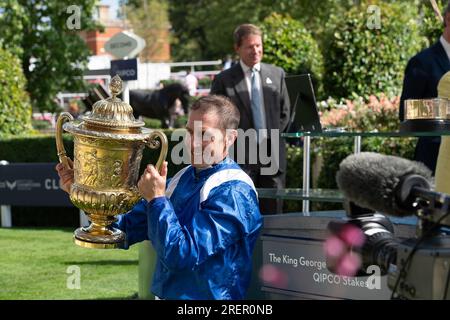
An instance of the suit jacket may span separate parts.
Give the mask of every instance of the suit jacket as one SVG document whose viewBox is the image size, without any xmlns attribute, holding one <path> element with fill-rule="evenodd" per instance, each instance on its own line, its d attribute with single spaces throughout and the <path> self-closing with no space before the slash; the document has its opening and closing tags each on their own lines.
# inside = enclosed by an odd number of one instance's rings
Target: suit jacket
<svg viewBox="0 0 450 320">
<path fill-rule="evenodd" d="M 279 129 L 280 133 L 286 131 L 290 118 L 290 105 L 289 98 L 285 82 L 285 74 L 283 69 L 269 64 L 261 63 L 261 71 L 260 71 L 266 121 L 267 128 L 270 136 L 270 129 Z M 217 75 L 212 83 L 211 94 L 227 95 L 240 111 L 240 123 L 239 128 L 246 130 L 254 127 L 249 91 L 246 84 L 244 73 L 240 64 L 238 63 Z M 284 173 L 286 166 L 286 159 L 285 140 L 280 138 L 280 146 L 279 150 L 280 162 L 280 171 Z"/>
<path fill-rule="evenodd" d="M 407 99 L 424 99 L 438 97 L 437 88 L 439 81 L 444 74 L 450 70 L 450 62 L 443 45 L 439 41 L 428 48 L 422 51 L 410 59 L 405 70 L 403 89 L 400 102 L 399 115 L 401 121 L 404 121 L 404 101 Z M 440 142 L 440 137 L 420 137 L 416 147 L 415 160 L 425 163 L 434 173 L 438 154 Z"/>
</svg>

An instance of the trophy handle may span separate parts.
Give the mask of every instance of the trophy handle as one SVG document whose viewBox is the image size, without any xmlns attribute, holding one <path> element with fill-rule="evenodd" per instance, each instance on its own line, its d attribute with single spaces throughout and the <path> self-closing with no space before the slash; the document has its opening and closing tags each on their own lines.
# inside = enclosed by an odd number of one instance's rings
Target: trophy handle
<svg viewBox="0 0 450 320">
<path fill-rule="evenodd" d="M 149 148 L 154 149 L 161 147 L 160 155 L 157 162 L 155 166 L 159 173 L 166 158 L 168 150 L 168 140 L 166 135 L 162 132 L 158 130 L 156 130 L 151 133 L 146 141 L 146 144 Z M 159 138 L 159 140 L 156 139 Z"/>
<path fill-rule="evenodd" d="M 70 121 L 74 120 L 73 116 L 69 113 L 68 112 L 64 112 L 59 115 L 56 126 L 56 140 L 57 154 L 59 158 L 59 162 L 65 164 L 63 165 L 67 168 L 71 168 L 70 167 L 67 155 L 66 156 L 66 151 L 64 147 L 62 136 L 63 130 L 62 126 L 64 122 Z"/>
</svg>

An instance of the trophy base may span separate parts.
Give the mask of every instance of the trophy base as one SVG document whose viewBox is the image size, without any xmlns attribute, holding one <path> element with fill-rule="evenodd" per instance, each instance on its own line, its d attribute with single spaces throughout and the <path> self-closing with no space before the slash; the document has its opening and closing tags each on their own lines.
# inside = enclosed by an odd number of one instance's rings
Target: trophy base
<svg viewBox="0 0 450 320">
<path fill-rule="evenodd" d="M 450 120 L 436 119 L 410 119 L 403 121 L 400 125 L 400 132 L 412 132 L 410 133 L 419 132 L 433 132 L 446 131 L 450 130 Z"/>
<path fill-rule="evenodd" d="M 80 247 L 98 249 L 114 249 L 123 247 L 125 239 L 125 233 L 118 229 L 110 227 L 102 227 L 91 224 L 89 227 L 82 227 L 77 229 L 74 233 L 74 243 Z"/>
</svg>

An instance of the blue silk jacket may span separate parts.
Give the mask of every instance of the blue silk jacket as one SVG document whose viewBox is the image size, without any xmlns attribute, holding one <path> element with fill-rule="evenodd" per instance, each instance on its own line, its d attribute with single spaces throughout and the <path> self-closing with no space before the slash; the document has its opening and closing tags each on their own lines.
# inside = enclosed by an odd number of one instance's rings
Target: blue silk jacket
<svg viewBox="0 0 450 320">
<path fill-rule="evenodd" d="M 252 181 L 233 160 L 227 158 L 218 164 L 198 172 L 191 166 L 186 167 L 176 174 L 168 183 L 165 197 L 155 198 L 149 202 L 142 200 L 128 213 L 119 217 L 117 226 L 127 234 L 127 242 L 125 248 L 135 243 L 150 239 L 157 253 L 157 261 L 151 291 L 157 296 L 164 299 L 243 299 L 249 286 L 252 266 L 252 254 L 262 223 L 256 191 Z"/>
</svg>

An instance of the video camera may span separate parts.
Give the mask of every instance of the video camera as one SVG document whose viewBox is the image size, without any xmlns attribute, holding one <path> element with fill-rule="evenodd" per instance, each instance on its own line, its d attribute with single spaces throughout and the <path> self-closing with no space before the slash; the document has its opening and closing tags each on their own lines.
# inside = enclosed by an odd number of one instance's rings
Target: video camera
<svg viewBox="0 0 450 320">
<path fill-rule="evenodd" d="M 366 268 L 371 265 L 379 266 L 383 275 L 388 274 L 388 286 L 392 291 L 392 299 L 426 299 L 445 300 L 450 298 L 449 288 L 450 278 L 450 195 L 432 191 L 431 171 L 420 163 L 396 157 L 367 152 L 349 156 L 341 162 L 336 178 L 339 189 L 343 192 L 346 200 L 346 209 L 349 220 L 346 224 L 354 225 L 365 234 L 365 243 L 357 250 L 361 257 L 362 264 L 357 275 L 365 275 Z M 402 217 L 414 215 L 418 217 L 415 237 L 404 240 L 396 239 L 392 223 L 384 214 Z M 337 237 L 342 229 L 342 223 L 332 222 L 328 227 Z M 331 265 L 327 259 L 327 267 L 332 271 L 336 271 L 336 264 Z M 353 253 L 356 249 L 347 244 Z"/>
</svg>

